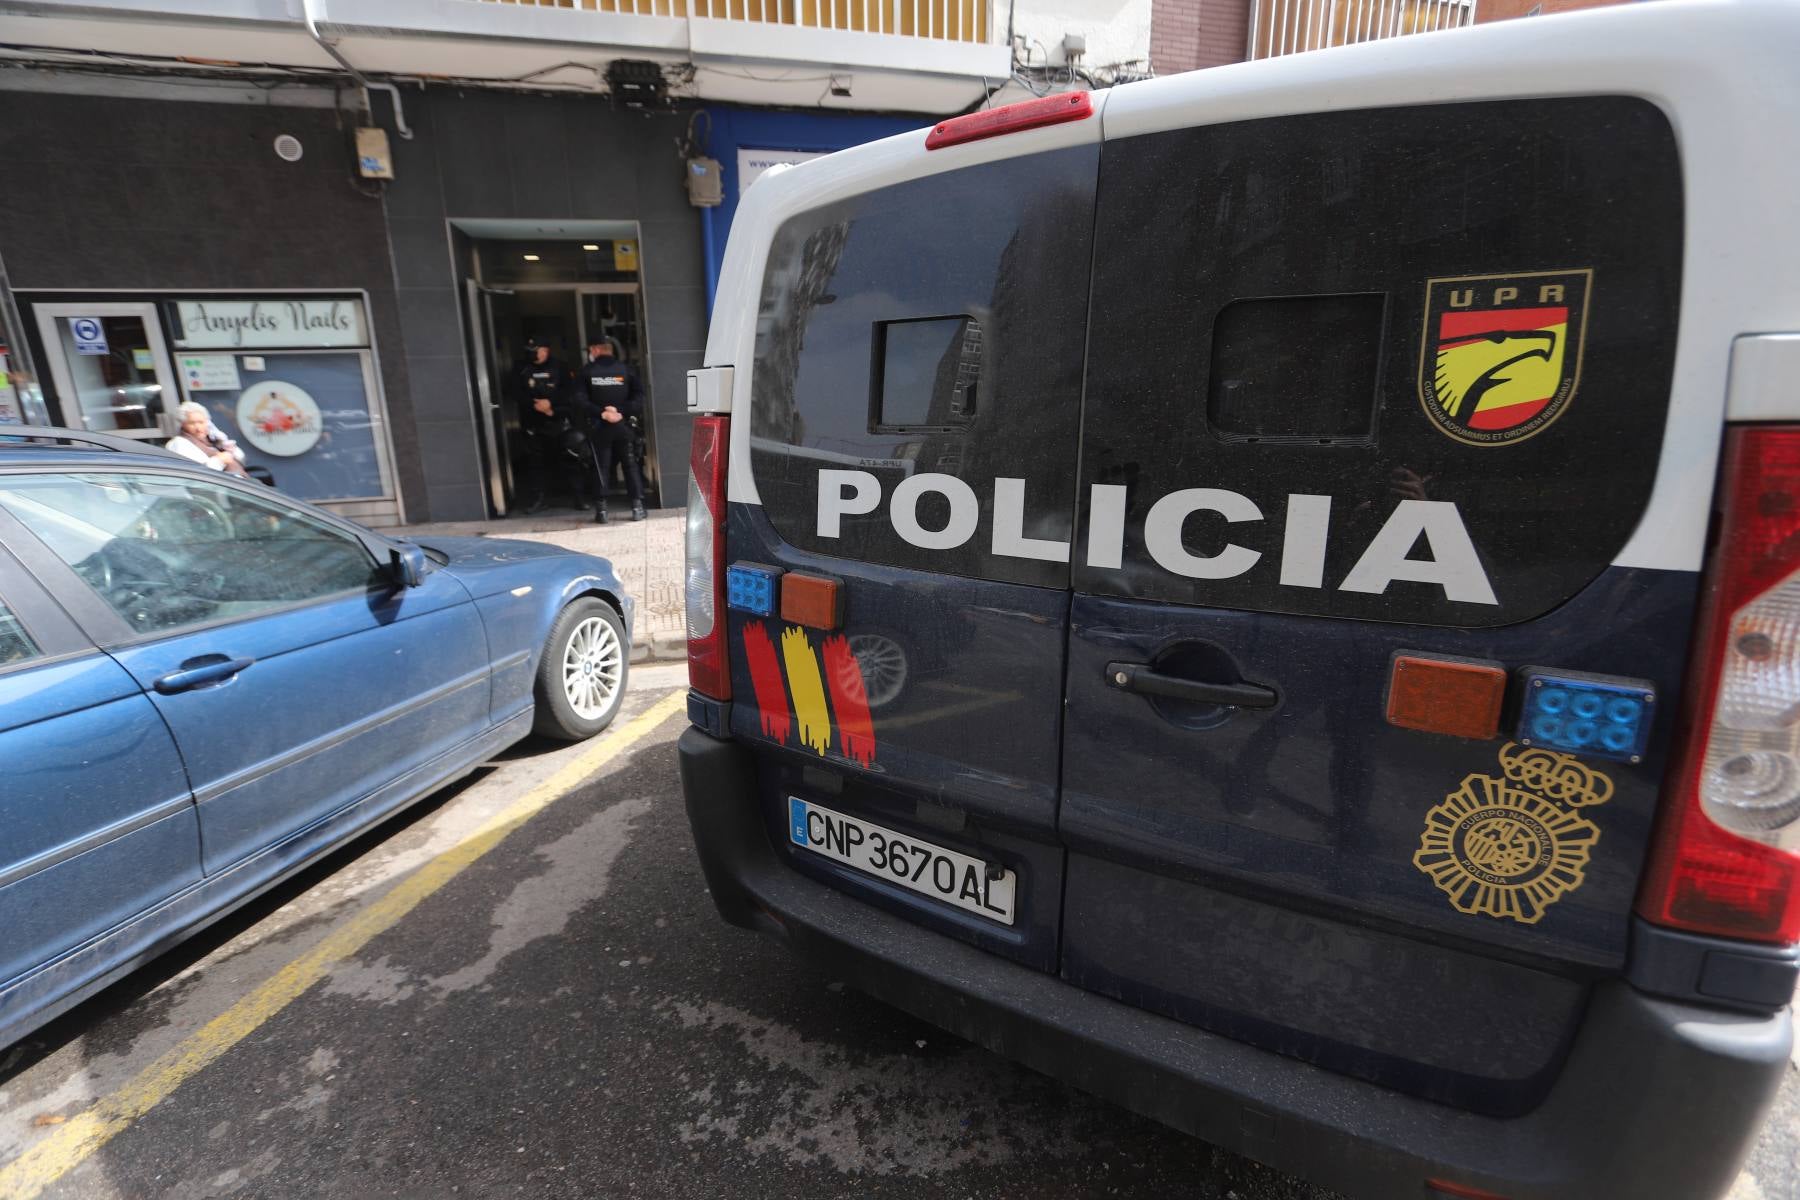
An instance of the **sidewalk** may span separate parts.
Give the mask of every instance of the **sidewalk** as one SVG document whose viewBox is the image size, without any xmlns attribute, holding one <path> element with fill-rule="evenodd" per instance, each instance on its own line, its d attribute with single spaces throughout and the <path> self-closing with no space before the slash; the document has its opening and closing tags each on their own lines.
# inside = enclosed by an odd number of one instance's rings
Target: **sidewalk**
<svg viewBox="0 0 1800 1200">
<path fill-rule="evenodd" d="M 432 536 L 494 536 L 544 542 L 608 559 L 637 605 L 632 632 L 632 660 L 686 658 L 684 575 L 685 509 L 654 509 L 645 521 L 631 522 L 628 508 L 615 502 L 612 522 L 606 525 L 593 524 L 591 511 L 549 510 L 536 515 L 479 522 L 425 524 L 391 531 L 423 540 Z"/>
</svg>

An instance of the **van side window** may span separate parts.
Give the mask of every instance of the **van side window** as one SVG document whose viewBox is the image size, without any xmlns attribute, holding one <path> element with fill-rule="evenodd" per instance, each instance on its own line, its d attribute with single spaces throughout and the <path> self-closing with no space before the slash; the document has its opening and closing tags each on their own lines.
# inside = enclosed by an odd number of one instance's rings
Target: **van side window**
<svg viewBox="0 0 1800 1200">
<path fill-rule="evenodd" d="M 989 580 L 1060 587 L 1067 585 L 1093 213 L 1099 147 L 1087 146 L 998 161 L 883 188 L 791 217 L 777 232 L 764 273 L 752 387 L 751 462 L 766 515 L 784 541 L 808 551 Z M 995 537 L 1036 541 L 1038 557 L 993 553 Z"/>
<path fill-rule="evenodd" d="M 875 382 L 872 432 L 906 432 L 918 429 L 949 429 L 967 426 L 975 418 L 982 344 L 980 323 L 970 316 L 879 322 L 875 331 L 872 376 Z"/>
<path fill-rule="evenodd" d="M 1214 321 L 1207 417 L 1214 431 L 1225 440 L 1283 440 L 1300 443 L 1333 444 L 1368 440 L 1373 434 L 1386 297 L 1379 292 L 1347 295 L 1264 298 L 1235 301 L 1221 310 Z"/>
</svg>

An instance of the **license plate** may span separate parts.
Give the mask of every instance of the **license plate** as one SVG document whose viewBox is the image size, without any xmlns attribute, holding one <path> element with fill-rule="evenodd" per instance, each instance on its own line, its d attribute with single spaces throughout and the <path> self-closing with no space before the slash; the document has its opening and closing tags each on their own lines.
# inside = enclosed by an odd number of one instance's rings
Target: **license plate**
<svg viewBox="0 0 1800 1200">
<path fill-rule="evenodd" d="M 789 837 L 796 846 L 1010 927 L 1015 919 L 1016 874 L 1005 869 L 998 878 L 989 878 L 985 861 L 935 845 L 791 796 L 789 802 Z"/>
</svg>

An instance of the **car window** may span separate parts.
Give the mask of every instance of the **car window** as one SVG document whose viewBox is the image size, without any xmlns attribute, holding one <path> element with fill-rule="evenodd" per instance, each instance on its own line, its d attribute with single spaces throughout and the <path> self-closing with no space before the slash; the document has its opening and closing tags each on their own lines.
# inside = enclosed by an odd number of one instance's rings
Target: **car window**
<svg viewBox="0 0 1800 1200">
<path fill-rule="evenodd" d="M 38 656 L 39 650 L 15 614 L 0 599 L 0 669 Z"/>
<path fill-rule="evenodd" d="M 0 502 L 69 565 L 137 634 L 155 633 L 364 589 L 378 581 L 377 564 L 359 539 L 283 504 L 206 481 L 148 474 L 35 474 L 0 477 Z"/>
</svg>

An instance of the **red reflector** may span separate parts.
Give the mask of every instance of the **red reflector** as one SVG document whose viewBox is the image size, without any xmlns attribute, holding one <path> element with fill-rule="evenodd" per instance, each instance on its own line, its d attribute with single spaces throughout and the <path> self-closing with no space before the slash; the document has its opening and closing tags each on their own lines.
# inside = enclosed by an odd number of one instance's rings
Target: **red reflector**
<svg viewBox="0 0 1800 1200">
<path fill-rule="evenodd" d="M 1473 739 L 1490 739 L 1496 737 L 1508 674 L 1499 663 L 1399 654 L 1393 660 L 1388 691 L 1386 721 L 1403 728 Z"/>
<path fill-rule="evenodd" d="M 822 630 L 835 630 L 841 625 L 841 590 L 837 580 L 789 572 L 783 578 L 780 599 L 780 614 L 783 621 Z"/>
<path fill-rule="evenodd" d="M 1505 1195 L 1486 1190 L 1439 1180 L 1427 1180 L 1425 1185 L 1428 1191 L 1444 1197 L 1454 1197 L 1460 1200 L 1509 1200 Z"/>
<path fill-rule="evenodd" d="M 1049 96 L 976 112 L 944 121 L 936 125 L 927 136 L 925 149 L 930 150 L 1039 127 L 1085 119 L 1093 114 L 1091 93 L 1079 91 Z"/>
<path fill-rule="evenodd" d="M 1734 615 L 1800 567 L 1800 426 L 1747 426 L 1728 429 L 1721 464 L 1715 547 L 1708 561 L 1685 706 L 1677 722 L 1680 739 L 1667 777 L 1668 787 L 1635 907 L 1647 921 L 1699 933 L 1784 944 L 1800 941 L 1800 859 L 1793 851 L 1738 835 L 1712 819 L 1704 806 L 1704 775 L 1711 738 L 1731 730 L 1715 722 Z"/>
</svg>

